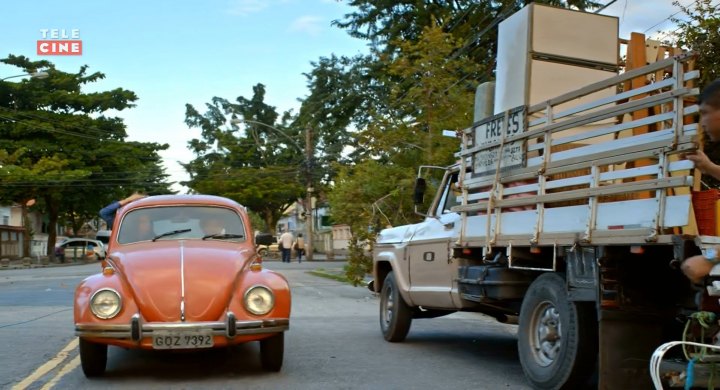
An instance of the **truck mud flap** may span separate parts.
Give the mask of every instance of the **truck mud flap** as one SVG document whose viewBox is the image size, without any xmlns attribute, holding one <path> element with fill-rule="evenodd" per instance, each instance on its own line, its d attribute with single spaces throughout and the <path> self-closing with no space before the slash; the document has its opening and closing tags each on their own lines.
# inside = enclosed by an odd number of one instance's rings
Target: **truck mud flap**
<svg viewBox="0 0 720 390">
<path fill-rule="evenodd" d="M 568 299 L 571 301 L 597 301 L 598 293 L 598 281 L 599 275 L 598 268 L 597 253 L 602 249 L 593 247 L 575 247 L 566 249 L 566 255 L 568 290 Z"/>
</svg>

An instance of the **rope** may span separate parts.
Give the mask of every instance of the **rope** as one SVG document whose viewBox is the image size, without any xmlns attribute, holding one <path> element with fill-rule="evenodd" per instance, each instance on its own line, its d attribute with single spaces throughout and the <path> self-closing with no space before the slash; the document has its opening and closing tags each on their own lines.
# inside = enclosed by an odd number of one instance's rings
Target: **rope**
<svg viewBox="0 0 720 390">
<path fill-rule="evenodd" d="M 688 361 L 686 372 L 687 372 L 684 389 L 688 390 L 692 388 L 695 380 L 694 373 L 695 364 L 699 361 L 702 362 L 707 353 L 707 346 L 704 345 L 700 347 L 695 346 L 694 351 L 690 352 L 688 351 L 687 344 L 683 344 L 683 352 L 685 357 Z M 703 311 L 693 313 L 689 316 L 684 329 L 683 336 L 683 342 L 687 342 L 690 325 L 694 319 L 701 326 L 700 333 L 700 342 L 704 341 L 705 337 L 705 332 L 716 319 L 715 313 Z M 712 363 L 708 385 L 708 389 L 713 389 L 713 377 L 715 368 L 714 363 Z M 694 355 L 692 358 L 689 356 Z"/>
</svg>

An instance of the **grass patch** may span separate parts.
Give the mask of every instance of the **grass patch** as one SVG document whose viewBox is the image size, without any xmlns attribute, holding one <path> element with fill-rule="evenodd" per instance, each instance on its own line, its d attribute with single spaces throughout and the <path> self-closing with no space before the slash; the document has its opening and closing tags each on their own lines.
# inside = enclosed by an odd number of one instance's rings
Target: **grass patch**
<svg viewBox="0 0 720 390">
<path fill-rule="evenodd" d="M 318 268 L 314 270 L 308 271 L 309 274 L 316 276 L 334 280 L 345 283 L 350 283 L 350 281 L 345 277 L 344 272 L 342 274 L 334 273 L 329 272 L 321 268 Z"/>
</svg>

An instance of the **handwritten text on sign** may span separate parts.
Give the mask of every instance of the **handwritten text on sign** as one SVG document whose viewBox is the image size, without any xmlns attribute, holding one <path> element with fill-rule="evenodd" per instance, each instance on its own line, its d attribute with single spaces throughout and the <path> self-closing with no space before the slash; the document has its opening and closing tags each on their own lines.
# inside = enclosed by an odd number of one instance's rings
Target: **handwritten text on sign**
<svg viewBox="0 0 720 390">
<path fill-rule="evenodd" d="M 525 131 L 525 106 L 521 106 L 507 111 L 508 124 L 506 128 L 504 124 L 506 113 L 501 113 L 488 118 L 480 122 L 474 127 L 475 137 L 474 147 L 487 145 L 501 142 L 503 129 L 506 139 L 517 135 Z M 481 176 L 495 173 L 498 166 L 498 160 L 500 153 L 500 145 L 477 151 L 473 157 L 473 176 Z M 503 145 L 500 167 L 501 171 L 524 166 L 525 162 L 525 153 L 524 140 L 507 142 Z"/>
</svg>

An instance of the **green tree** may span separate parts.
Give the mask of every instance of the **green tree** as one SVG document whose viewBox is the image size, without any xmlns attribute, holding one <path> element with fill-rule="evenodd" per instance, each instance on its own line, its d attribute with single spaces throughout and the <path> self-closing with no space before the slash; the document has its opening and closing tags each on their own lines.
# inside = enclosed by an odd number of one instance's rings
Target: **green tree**
<svg viewBox="0 0 720 390">
<path fill-rule="evenodd" d="M 701 69 L 700 86 L 704 86 L 720 77 L 720 32 L 720 4 L 711 4 L 711 0 L 698 0 L 690 6 L 683 6 L 677 1 L 673 2 L 683 13 L 685 17 L 672 19 L 679 26 L 671 38 L 673 44 L 697 53 L 697 68 Z"/>
<path fill-rule="evenodd" d="M 275 226 L 285 209 L 304 194 L 304 185 L 305 159 L 300 146 L 299 131 L 290 127 L 291 113 L 287 112 L 281 117 L 273 107 L 264 102 L 265 86 L 258 83 L 253 89 L 253 98 L 238 97 L 235 104 L 218 96 L 205 106 L 207 110 L 203 115 L 191 105 L 186 105 L 186 125 L 201 129 L 201 139 L 193 139 L 187 144 L 197 158 L 183 165 L 191 179 L 183 183 L 196 192 L 224 196 L 235 200 L 261 216 L 273 234 Z M 230 120 L 243 118 L 242 129 Z"/>
<path fill-rule="evenodd" d="M 415 221 L 417 217 L 413 214 L 411 192 L 414 174 L 414 170 L 399 166 L 386 164 L 369 159 L 352 166 L 345 166 L 340 169 L 332 192 L 328 196 L 332 211 L 333 220 L 349 225 L 352 235 L 349 249 L 348 266 L 346 270 L 347 277 L 356 285 L 362 281 L 364 276 L 371 270 L 372 262 L 367 252 L 373 246 L 376 233 L 382 228 L 397 224 L 406 224 Z"/>
<path fill-rule="evenodd" d="M 334 168 L 338 162 L 347 162 L 346 147 L 355 145 L 353 134 L 349 129 L 364 120 L 366 96 L 363 91 L 365 82 L 362 72 L 363 57 L 359 56 L 351 58 L 332 55 L 328 57 L 322 57 L 316 62 L 312 62 L 313 70 L 305 75 L 310 93 L 301 103 L 299 114 L 295 119 L 292 127 L 299 129 L 312 128 L 313 137 L 314 163 L 312 169 L 314 181 L 327 183 L 332 181 L 335 175 Z"/>
<path fill-rule="evenodd" d="M 503 0 L 499 1 L 455 0 L 349 0 L 346 2 L 356 10 L 344 15 L 344 19 L 333 21 L 335 25 L 346 30 L 351 36 L 368 41 L 378 52 L 387 55 L 394 55 L 397 51 L 399 42 L 407 41 L 416 42 L 422 34 L 424 28 L 432 26 L 443 26 L 444 31 L 452 34 L 457 38 L 467 43 L 458 52 L 472 58 L 476 63 L 491 65 L 486 68 L 492 71 L 497 50 L 497 24 L 533 0 Z M 581 10 L 592 10 L 602 5 L 600 1 L 582 0 L 537 0 L 533 2 Z M 485 74 L 489 79 L 492 74 Z"/>
<path fill-rule="evenodd" d="M 414 167 L 419 164 L 446 165 L 452 163 L 459 144 L 456 138 L 442 137 L 442 131 L 448 129 L 452 130 L 466 128 L 472 121 L 473 91 L 458 84 L 458 78 L 479 68 L 467 58 L 450 56 L 463 44 L 450 34 L 443 32 L 440 27 L 426 27 L 418 42 L 398 42 L 399 55 L 387 64 L 388 77 L 414 81 L 408 89 L 398 84 L 390 84 L 391 115 L 380 111 L 373 112 L 371 123 L 361 133 L 360 139 L 369 155 L 407 167 Z"/>
<path fill-rule="evenodd" d="M 0 197 L 0 201 L 24 204 L 29 199 L 38 199 L 36 207 L 48 217 L 48 255 L 53 257 L 53 249 L 57 233 L 56 226 L 58 222 L 76 220 L 74 226 L 80 226 L 80 220 L 96 215 L 100 207 L 116 197 L 133 190 L 169 192 L 169 188 L 158 151 L 169 148 L 167 144 L 124 142 L 127 136 L 122 118 L 104 116 L 109 109 L 119 111 L 132 107 L 137 97 L 133 92 L 119 88 L 108 91 L 89 93 L 83 92 L 83 86 L 104 78 L 104 74 L 97 72 L 88 74 L 86 65 L 76 73 L 69 73 L 58 70 L 49 61 L 30 61 L 27 57 L 10 55 L 0 62 L 17 67 L 27 73 L 42 69 L 50 73 L 47 79 L 31 79 L 18 82 L 0 82 Z"/>
<path fill-rule="evenodd" d="M 371 110 L 369 124 L 358 133 L 359 147 L 363 152 L 364 159 L 342 170 L 329 197 L 334 220 L 350 224 L 353 235 L 350 250 L 348 278 L 357 281 L 361 279 L 372 264 L 364 251 L 367 245 L 372 246 L 377 228 L 387 225 L 407 224 L 419 220 L 412 210 L 411 197 L 417 165 L 448 165 L 454 162 L 459 143 L 458 138 L 441 136 L 442 130 L 463 128 L 470 124 L 474 94 L 457 83 L 459 75 L 470 72 L 478 67 L 464 56 L 456 57 L 451 56 L 463 44 L 438 26 L 426 28 L 417 41 L 397 42 L 398 55 L 386 64 L 388 72 L 387 81 L 393 78 L 414 80 L 410 89 L 388 82 L 390 99 L 393 103 L 392 108 Z"/>
</svg>

